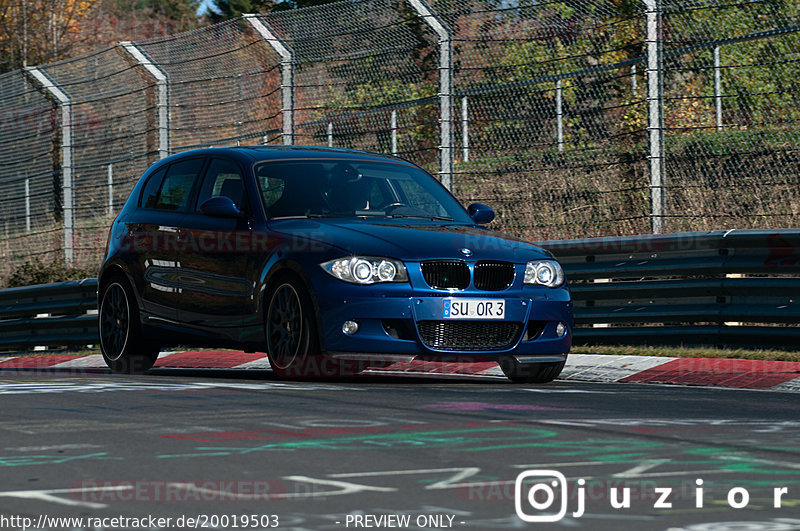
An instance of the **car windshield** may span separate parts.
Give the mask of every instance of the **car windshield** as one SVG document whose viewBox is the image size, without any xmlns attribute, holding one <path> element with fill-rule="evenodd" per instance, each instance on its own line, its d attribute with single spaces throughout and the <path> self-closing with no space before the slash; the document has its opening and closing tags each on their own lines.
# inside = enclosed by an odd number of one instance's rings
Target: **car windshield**
<svg viewBox="0 0 800 531">
<path fill-rule="evenodd" d="M 414 167 L 390 162 L 315 159 L 309 160 L 263 162 L 256 165 L 255 172 L 264 205 L 270 218 L 309 217 L 367 217 L 432 219 L 468 223 L 472 223 L 464 209 L 433 177 Z"/>
</svg>

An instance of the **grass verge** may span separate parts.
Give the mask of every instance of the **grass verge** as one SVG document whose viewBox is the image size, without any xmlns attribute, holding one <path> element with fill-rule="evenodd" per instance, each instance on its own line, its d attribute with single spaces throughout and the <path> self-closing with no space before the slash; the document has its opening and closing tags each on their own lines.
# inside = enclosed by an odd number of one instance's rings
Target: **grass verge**
<svg viewBox="0 0 800 531">
<path fill-rule="evenodd" d="M 606 345 L 581 345 L 572 347 L 572 353 L 590 354 L 625 355 L 670 357 L 693 358 L 725 358 L 778 361 L 800 361 L 800 352 L 795 352 L 767 349 L 731 349 L 708 347 L 672 347 L 650 346 Z"/>
</svg>

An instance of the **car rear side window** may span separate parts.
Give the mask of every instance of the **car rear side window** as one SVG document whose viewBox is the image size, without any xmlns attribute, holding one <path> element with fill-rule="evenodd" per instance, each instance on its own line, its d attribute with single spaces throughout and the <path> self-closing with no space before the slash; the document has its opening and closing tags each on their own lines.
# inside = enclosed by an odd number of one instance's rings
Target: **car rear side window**
<svg viewBox="0 0 800 531">
<path fill-rule="evenodd" d="M 168 210 L 186 210 L 188 203 L 191 190 L 194 182 L 203 167 L 204 159 L 191 159 L 171 164 L 164 179 L 157 198 L 154 208 Z"/>
<path fill-rule="evenodd" d="M 166 169 L 166 167 L 163 167 L 149 176 L 143 188 L 143 189 L 139 204 L 140 208 L 154 208 Z"/>
<path fill-rule="evenodd" d="M 237 164 L 231 161 L 219 159 L 212 159 L 204 178 L 203 183 L 198 196 L 197 205 L 198 209 L 207 200 L 212 197 L 219 196 L 229 197 L 240 209 L 244 204 L 244 184 L 242 175 L 240 169 Z"/>
</svg>

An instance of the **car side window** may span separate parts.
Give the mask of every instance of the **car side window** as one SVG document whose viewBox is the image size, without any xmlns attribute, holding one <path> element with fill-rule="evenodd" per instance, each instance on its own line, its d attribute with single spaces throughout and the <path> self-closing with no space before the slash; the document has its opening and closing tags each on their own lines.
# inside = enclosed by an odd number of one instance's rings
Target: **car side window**
<svg viewBox="0 0 800 531">
<path fill-rule="evenodd" d="M 237 164 L 231 161 L 220 159 L 212 159 L 204 178 L 197 200 L 197 209 L 209 198 L 217 196 L 222 196 L 230 198 L 241 209 L 245 203 L 244 199 L 245 195 L 244 182 L 241 171 Z"/>
<path fill-rule="evenodd" d="M 159 209 L 185 211 L 188 203 L 191 190 L 194 182 L 203 167 L 204 159 L 197 158 L 182 161 L 171 164 L 164 179 L 157 198 L 154 208 Z"/>
<path fill-rule="evenodd" d="M 166 166 L 165 166 L 149 176 L 143 188 L 139 204 L 140 208 L 154 208 L 157 200 L 158 192 L 161 186 L 164 175 L 166 171 Z"/>
</svg>

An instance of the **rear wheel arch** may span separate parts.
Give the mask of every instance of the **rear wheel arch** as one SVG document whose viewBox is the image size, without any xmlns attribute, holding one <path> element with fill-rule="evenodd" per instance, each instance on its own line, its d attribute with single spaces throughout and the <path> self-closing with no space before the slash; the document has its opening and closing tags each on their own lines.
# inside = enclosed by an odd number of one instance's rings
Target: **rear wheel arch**
<svg viewBox="0 0 800 531">
<path fill-rule="evenodd" d="M 100 297 L 107 286 L 113 279 L 118 279 L 125 282 L 128 288 L 132 290 L 138 302 L 138 293 L 136 293 L 135 286 L 126 272 L 123 267 L 117 264 L 112 264 L 105 267 L 98 279 L 98 297 Z M 98 311 L 99 309 L 99 300 L 98 302 Z"/>
</svg>

